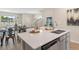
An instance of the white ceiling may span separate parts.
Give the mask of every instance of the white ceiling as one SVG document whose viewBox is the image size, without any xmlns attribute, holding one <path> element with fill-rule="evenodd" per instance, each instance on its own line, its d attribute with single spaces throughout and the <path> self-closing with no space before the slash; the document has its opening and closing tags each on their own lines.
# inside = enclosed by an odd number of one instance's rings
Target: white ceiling
<svg viewBox="0 0 79 59">
<path fill-rule="evenodd" d="M 43 8 L 0 8 L 0 11 L 13 13 L 18 13 L 22 14 L 20 13 L 24 14 L 28 13 L 29 14 L 38 14 L 42 12 L 39 12 L 43 10 Z"/>
</svg>

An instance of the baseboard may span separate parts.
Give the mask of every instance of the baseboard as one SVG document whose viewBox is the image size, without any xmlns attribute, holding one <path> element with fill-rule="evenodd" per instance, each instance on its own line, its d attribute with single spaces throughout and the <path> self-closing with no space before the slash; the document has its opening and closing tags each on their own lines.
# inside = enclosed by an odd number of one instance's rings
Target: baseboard
<svg viewBox="0 0 79 59">
<path fill-rule="evenodd" d="M 78 44 L 79 44 L 79 42 L 77 41 L 72 40 L 70 41 Z"/>
</svg>

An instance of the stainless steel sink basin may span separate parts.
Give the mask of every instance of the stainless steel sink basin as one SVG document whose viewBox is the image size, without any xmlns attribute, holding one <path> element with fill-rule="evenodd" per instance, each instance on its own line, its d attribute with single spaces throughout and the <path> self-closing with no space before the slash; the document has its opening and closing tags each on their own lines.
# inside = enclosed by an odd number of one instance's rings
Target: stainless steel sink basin
<svg viewBox="0 0 79 59">
<path fill-rule="evenodd" d="M 66 31 L 62 30 L 56 30 L 51 32 L 52 33 L 60 34 Z"/>
</svg>

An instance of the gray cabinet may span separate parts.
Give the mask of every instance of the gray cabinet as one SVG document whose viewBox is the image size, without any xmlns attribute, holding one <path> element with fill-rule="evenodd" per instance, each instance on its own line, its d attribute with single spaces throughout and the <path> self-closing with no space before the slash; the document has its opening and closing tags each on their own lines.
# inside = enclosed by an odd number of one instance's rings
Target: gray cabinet
<svg viewBox="0 0 79 59">
<path fill-rule="evenodd" d="M 70 38 L 69 33 L 66 34 L 56 39 L 57 41 L 58 42 L 48 48 L 48 50 L 65 50 L 69 49 L 69 36 Z"/>
<path fill-rule="evenodd" d="M 60 37 L 59 44 L 60 45 L 59 48 L 60 46 L 59 50 L 68 50 L 69 48 L 69 37 L 70 37 L 69 33 L 66 34 Z"/>
</svg>

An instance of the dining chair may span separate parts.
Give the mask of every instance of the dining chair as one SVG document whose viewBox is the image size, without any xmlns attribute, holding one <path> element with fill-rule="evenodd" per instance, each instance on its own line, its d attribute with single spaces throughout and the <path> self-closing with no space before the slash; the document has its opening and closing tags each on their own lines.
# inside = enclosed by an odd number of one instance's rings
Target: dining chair
<svg viewBox="0 0 79 59">
<path fill-rule="evenodd" d="M 7 47 L 8 43 L 8 42 L 10 38 L 13 40 L 13 44 L 15 44 L 15 38 L 16 40 L 15 34 L 15 30 L 14 30 L 11 28 L 9 28 L 8 31 L 8 36 L 7 34 L 6 39 L 5 42 Z"/>
<path fill-rule="evenodd" d="M 1 38 L 1 46 L 3 46 L 4 37 L 5 35 L 5 31 L 3 31 L 3 34 Z"/>
<path fill-rule="evenodd" d="M 19 26 L 19 33 L 26 32 L 26 26 L 25 25 L 23 26 Z"/>
</svg>

